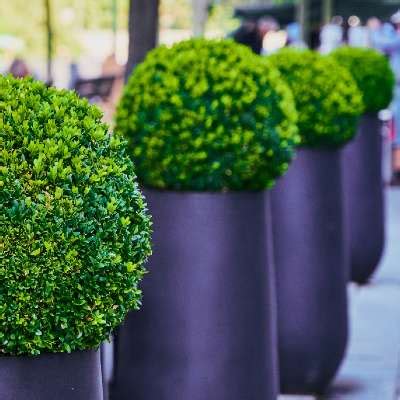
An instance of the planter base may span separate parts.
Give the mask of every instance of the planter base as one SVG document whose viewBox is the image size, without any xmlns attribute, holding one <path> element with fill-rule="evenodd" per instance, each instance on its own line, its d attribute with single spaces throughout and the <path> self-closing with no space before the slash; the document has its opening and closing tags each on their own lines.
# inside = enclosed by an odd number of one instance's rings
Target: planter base
<svg viewBox="0 0 400 400">
<path fill-rule="evenodd" d="M 103 400 L 100 360 L 100 352 L 89 351 L 67 354 L 44 354 L 37 357 L 29 357 L 25 356 L 19 357 L 0 357 L 0 400 Z"/>
</svg>

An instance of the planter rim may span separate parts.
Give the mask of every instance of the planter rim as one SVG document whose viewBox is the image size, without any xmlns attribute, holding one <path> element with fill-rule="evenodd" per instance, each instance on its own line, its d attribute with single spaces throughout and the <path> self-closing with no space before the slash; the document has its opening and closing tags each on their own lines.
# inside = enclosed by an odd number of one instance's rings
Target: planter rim
<svg viewBox="0 0 400 400">
<path fill-rule="evenodd" d="M 340 151 L 342 149 L 355 138 L 353 136 L 353 138 L 339 146 L 321 146 L 315 147 L 300 145 L 295 148 L 295 158 L 296 156 L 297 151 L 302 150 L 317 152 L 323 152 L 328 153 Z"/>
<path fill-rule="evenodd" d="M 145 192 L 147 191 L 169 194 L 174 194 L 197 195 L 208 195 L 206 196 L 213 195 L 219 196 L 234 195 L 243 195 L 258 194 L 262 194 L 266 192 L 270 192 L 273 187 L 260 190 L 239 190 L 235 191 L 231 190 L 221 191 L 204 191 L 186 190 L 164 189 L 145 186 L 140 186 L 141 191 Z M 278 177 L 276 180 L 280 179 Z"/>
<path fill-rule="evenodd" d="M 39 354 L 22 354 L 18 355 L 4 354 L 0 354 L 0 360 L 3 359 L 9 359 L 26 358 L 33 359 L 41 357 L 57 355 L 64 355 L 66 356 L 74 354 L 86 353 L 91 352 L 95 352 L 99 351 L 100 347 L 99 348 L 95 348 L 80 350 L 76 350 L 69 352 L 43 352 Z"/>
<path fill-rule="evenodd" d="M 381 112 L 377 112 L 367 111 L 362 114 L 361 114 L 360 118 L 365 117 L 370 117 L 379 118 L 379 113 Z"/>
</svg>

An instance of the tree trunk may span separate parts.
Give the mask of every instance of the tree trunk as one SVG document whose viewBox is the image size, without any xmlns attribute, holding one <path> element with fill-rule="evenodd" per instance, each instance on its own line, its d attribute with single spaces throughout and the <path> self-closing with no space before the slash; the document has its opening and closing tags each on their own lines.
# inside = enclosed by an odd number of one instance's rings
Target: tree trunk
<svg viewBox="0 0 400 400">
<path fill-rule="evenodd" d="M 117 0 L 112 0 L 111 6 L 112 18 L 112 29 L 113 33 L 112 44 L 112 52 L 115 56 L 116 52 L 117 41 L 118 21 L 118 13 Z"/>
<path fill-rule="evenodd" d="M 324 24 L 328 24 L 332 18 L 333 8 L 333 0 L 324 0 L 322 6 L 323 22 Z"/>
<path fill-rule="evenodd" d="M 310 25 L 309 14 L 310 0 L 300 0 L 299 4 L 298 2 L 297 17 L 298 21 L 301 27 L 302 33 L 302 38 L 305 43 L 309 44 Z"/>
<path fill-rule="evenodd" d="M 192 0 L 193 22 L 193 36 L 200 37 L 204 35 L 205 27 L 207 22 L 208 16 L 208 11 L 210 4 L 210 0 Z"/>
<path fill-rule="evenodd" d="M 158 37 L 159 4 L 159 0 L 130 0 L 129 21 L 129 49 L 127 66 L 125 75 L 127 79 L 136 65 L 142 61 L 143 61 L 147 53 L 157 45 Z"/>
<path fill-rule="evenodd" d="M 47 45 L 46 43 L 47 51 L 46 74 L 46 78 L 47 84 L 52 85 L 53 81 L 52 68 L 53 46 L 53 31 L 52 26 L 51 9 L 51 5 L 50 0 L 44 0 L 45 14 L 46 35 Z"/>
</svg>

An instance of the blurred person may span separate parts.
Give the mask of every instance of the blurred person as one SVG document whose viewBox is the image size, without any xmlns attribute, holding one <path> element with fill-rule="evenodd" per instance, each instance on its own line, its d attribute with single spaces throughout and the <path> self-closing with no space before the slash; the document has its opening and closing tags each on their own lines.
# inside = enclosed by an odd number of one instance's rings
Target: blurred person
<svg viewBox="0 0 400 400">
<path fill-rule="evenodd" d="M 390 52 L 391 65 L 395 73 L 396 79 L 395 97 L 393 102 L 392 109 L 394 116 L 395 129 L 394 146 L 393 154 L 394 172 L 396 183 L 400 183 L 400 10 L 391 17 L 391 22 L 395 30 L 395 34 L 393 37 L 393 43 Z"/>
<path fill-rule="evenodd" d="M 332 18 L 331 22 L 327 24 L 321 29 L 320 36 L 320 52 L 324 54 L 329 53 L 338 47 L 342 45 L 343 41 L 344 33 L 343 26 L 343 18 L 339 16 L 336 16 Z"/>
<path fill-rule="evenodd" d="M 396 35 L 394 27 L 391 23 L 383 23 L 379 18 L 373 17 L 368 20 L 367 26 L 369 33 L 369 38 L 370 46 L 382 52 L 386 53 Z"/>
<path fill-rule="evenodd" d="M 125 66 L 118 63 L 116 57 L 116 53 L 112 53 L 106 57 L 102 64 L 102 76 L 116 76 L 113 85 L 112 92 L 110 97 L 110 101 L 115 107 L 119 99 L 123 89 L 124 83 L 124 74 Z"/>
<path fill-rule="evenodd" d="M 348 33 L 348 45 L 355 47 L 368 47 L 369 43 L 369 38 L 368 31 L 367 27 L 361 25 L 361 21 L 359 17 L 355 16 L 351 16 L 348 21 L 349 26 Z"/>
<path fill-rule="evenodd" d="M 376 36 L 380 34 L 380 31 L 382 27 L 382 23 L 380 19 L 376 17 L 372 17 L 367 20 L 366 27 L 368 33 L 368 37 L 369 47 L 376 47 L 375 40 L 376 42 Z"/>
<path fill-rule="evenodd" d="M 101 71 L 103 76 L 115 76 L 112 87 L 110 95 L 106 102 L 102 102 L 102 108 L 104 112 L 104 120 L 112 123 L 114 114 L 119 100 L 123 90 L 124 84 L 124 74 L 125 66 L 118 63 L 116 58 L 116 54 L 113 52 L 105 58 L 103 62 Z"/>
<path fill-rule="evenodd" d="M 400 180 L 400 10 L 390 18 L 390 24 L 388 23 L 377 25 L 379 24 L 372 25 L 371 32 L 371 39 L 373 47 L 383 52 L 388 56 L 396 78 L 396 84 L 393 103 L 391 107 L 394 119 L 394 130 L 395 132 L 393 144 L 393 165 L 396 176 L 396 180 Z"/>
<path fill-rule="evenodd" d="M 70 77 L 69 79 L 68 88 L 70 89 L 74 89 L 77 81 L 78 81 L 80 77 L 79 68 L 78 64 L 75 62 L 71 62 L 69 66 Z"/>
<path fill-rule="evenodd" d="M 271 54 L 286 46 L 287 40 L 287 34 L 286 30 L 279 30 L 277 31 L 271 31 L 267 33 L 264 37 L 263 44 L 262 55 L 266 55 Z"/>
<path fill-rule="evenodd" d="M 11 64 L 8 70 L 8 72 L 17 78 L 23 78 L 27 76 L 32 75 L 26 63 L 23 59 L 19 58 L 15 58 Z"/>
<path fill-rule="evenodd" d="M 287 38 L 286 31 L 281 31 L 278 22 L 274 18 L 270 17 L 266 17 L 258 20 L 258 28 L 259 34 L 263 40 L 261 54 L 266 55 L 278 50 L 285 46 Z"/>
<path fill-rule="evenodd" d="M 262 40 L 259 36 L 257 29 L 257 22 L 252 20 L 244 20 L 241 25 L 232 35 L 233 40 L 239 43 L 250 47 L 253 52 L 257 54 L 260 54 L 262 47 Z"/>
<path fill-rule="evenodd" d="M 306 43 L 304 42 L 302 38 L 301 27 L 299 23 L 295 22 L 294 23 L 290 23 L 286 28 L 287 34 L 287 44 L 286 44 L 288 47 L 305 48 L 307 47 Z"/>
<path fill-rule="evenodd" d="M 367 20 L 367 24 L 366 25 L 368 29 L 375 30 L 380 28 L 382 24 L 381 20 L 379 18 L 375 17 L 371 17 Z"/>
<path fill-rule="evenodd" d="M 257 54 L 261 54 L 263 50 L 263 43 L 265 35 L 269 32 L 278 30 L 279 26 L 275 19 L 268 17 L 259 19 L 258 21 L 248 20 L 244 21 L 240 27 L 232 34 L 232 38 L 237 42 L 246 45 L 251 48 L 253 52 Z"/>
<path fill-rule="evenodd" d="M 278 31 L 280 27 L 278 23 L 274 18 L 270 17 L 263 17 L 258 21 L 257 26 L 259 33 L 259 35 L 263 38 L 270 32 L 274 32 Z"/>
</svg>

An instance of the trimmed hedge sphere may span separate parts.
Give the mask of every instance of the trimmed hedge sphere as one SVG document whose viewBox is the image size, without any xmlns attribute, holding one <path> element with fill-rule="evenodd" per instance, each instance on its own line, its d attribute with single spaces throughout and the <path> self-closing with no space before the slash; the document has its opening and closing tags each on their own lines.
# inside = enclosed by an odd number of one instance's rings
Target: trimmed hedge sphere
<svg viewBox="0 0 400 400">
<path fill-rule="evenodd" d="M 362 94 L 364 105 L 364 112 L 376 113 L 389 106 L 390 102 L 392 101 L 395 82 L 395 78 L 388 59 L 382 54 L 372 49 L 348 47 L 341 47 L 332 53 L 332 56 L 343 66 L 349 70 L 356 82 Z"/>
<path fill-rule="evenodd" d="M 110 137 L 106 125 L 101 122 L 101 112 L 73 93 L 46 87 L 41 83 L 28 79 L 20 80 L 9 77 L 0 77 L 0 353 L 13 355 L 28 354 L 36 355 L 45 352 L 69 352 L 97 347 L 124 318 L 128 311 L 140 305 L 141 294 L 138 284 L 144 273 L 142 265 L 150 252 L 150 223 L 145 204 L 137 185 L 132 163 L 124 153 L 124 144 L 118 137 Z"/>
<path fill-rule="evenodd" d="M 171 48 L 160 47 L 151 52 L 143 63 L 137 67 L 129 80 L 117 111 L 116 132 L 128 138 L 138 177 L 145 186 L 163 189 L 210 191 L 233 190 L 257 190 L 271 186 L 276 178 L 285 172 L 292 158 L 293 147 L 299 140 L 296 123 L 297 115 L 290 91 L 280 77 L 276 69 L 264 63 L 246 47 L 229 40 L 215 40 L 193 39 L 175 45 Z"/>
<path fill-rule="evenodd" d="M 340 147 L 354 137 L 359 116 L 363 110 L 361 95 L 354 80 L 348 71 L 342 67 L 331 57 L 327 57 L 310 50 L 291 49 L 287 48 L 280 51 L 268 57 L 278 68 L 293 92 L 299 116 L 298 124 L 303 147 Z"/>
</svg>

